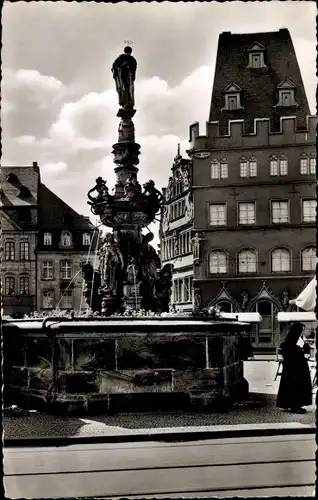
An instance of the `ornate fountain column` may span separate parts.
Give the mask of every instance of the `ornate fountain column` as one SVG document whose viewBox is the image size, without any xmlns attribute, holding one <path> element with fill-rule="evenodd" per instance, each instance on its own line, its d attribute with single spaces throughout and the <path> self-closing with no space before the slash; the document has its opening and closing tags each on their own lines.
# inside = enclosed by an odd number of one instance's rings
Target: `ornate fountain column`
<svg viewBox="0 0 318 500">
<path fill-rule="evenodd" d="M 92 213 L 100 216 L 101 223 L 113 229 L 112 237 L 108 236 L 100 252 L 100 264 L 101 282 L 100 293 L 102 301 L 102 313 L 106 315 L 120 310 L 125 305 L 137 309 L 141 307 L 154 310 L 160 309 L 156 292 L 156 284 L 159 278 L 160 260 L 153 247 L 149 244 L 150 240 L 142 235 L 142 229 L 148 226 L 154 219 L 156 214 L 160 211 L 164 201 L 162 194 L 155 187 L 155 183 L 151 180 L 141 186 L 137 178 L 140 149 L 140 145 L 135 142 L 135 131 L 132 119 L 135 114 L 134 84 L 137 66 L 136 60 L 132 55 L 132 47 L 126 47 L 123 53 L 113 62 L 112 71 L 118 95 L 119 109 L 117 115 L 120 120 L 118 130 L 118 141 L 113 146 L 116 180 L 114 194 L 110 195 L 106 182 L 101 178 L 96 179 L 96 186 L 88 192 Z M 97 196 L 92 196 L 93 192 L 97 192 Z"/>
</svg>

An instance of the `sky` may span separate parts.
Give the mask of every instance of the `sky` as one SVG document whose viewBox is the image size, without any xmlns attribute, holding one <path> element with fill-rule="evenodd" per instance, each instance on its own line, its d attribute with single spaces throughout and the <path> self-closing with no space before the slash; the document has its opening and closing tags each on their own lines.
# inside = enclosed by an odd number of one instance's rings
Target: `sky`
<svg viewBox="0 0 318 500">
<path fill-rule="evenodd" d="M 117 138 L 119 120 L 116 116 L 118 101 L 111 69 L 113 61 L 122 52 L 127 40 L 132 41 L 133 54 L 138 63 L 135 87 L 135 118 L 136 140 L 141 146 L 139 177 L 141 183 L 153 178 L 159 190 L 166 185 L 179 142 L 184 156 L 188 145 L 189 125 L 199 120 L 201 132 L 205 134 L 205 123 L 208 118 L 213 80 L 218 37 L 221 32 L 244 33 L 271 31 L 288 28 L 293 39 L 312 114 L 316 109 L 316 6 L 314 1 L 273 1 L 267 2 L 177 2 L 149 3 L 41 2 L 5 2 L 2 11 L 2 140 L 2 165 L 29 165 L 36 160 L 40 167 L 42 182 L 82 215 L 91 215 L 87 203 L 87 191 L 94 186 L 96 177 L 103 176 L 111 189 L 115 182 L 111 150 Z M 159 226 L 154 225 L 150 229 L 156 232 Z"/>
</svg>

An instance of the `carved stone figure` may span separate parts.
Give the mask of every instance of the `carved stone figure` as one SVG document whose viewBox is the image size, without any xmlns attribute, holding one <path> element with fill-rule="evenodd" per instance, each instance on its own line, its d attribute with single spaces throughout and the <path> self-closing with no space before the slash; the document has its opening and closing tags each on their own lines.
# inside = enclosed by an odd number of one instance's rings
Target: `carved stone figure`
<svg viewBox="0 0 318 500">
<path fill-rule="evenodd" d="M 185 190 L 189 188 L 190 186 L 190 171 L 188 166 L 182 168 L 183 181 L 184 187 Z"/>
<path fill-rule="evenodd" d="M 138 283 L 139 273 L 139 269 L 136 263 L 134 258 L 132 257 L 129 261 L 129 263 L 127 267 L 126 278 L 126 283 L 133 285 L 135 285 Z"/>
<path fill-rule="evenodd" d="M 119 141 L 134 141 L 134 125 L 131 119 L 129 118 L 124 118 L 120 121 L 119 125 L 118 132 Z"/>
<path fill-rule="evenodd" d="M 242 303 L 241 308 L 242 306 L 242 310 L 243 312 L 246 308 L 248 303 L 248 294 L 245 290 L 243 293 L 242 291 Z"/>
<path fill-rule="evenodd" d="M 285 309 L 288 308 L 290 302 L 289 297 L 289 293 L 288 289 L 284 289 L 283 293 L 282 294 L 282 304 Z"/>
<path fill-rule="evenodd" d="M 193 256 L 194 260 L 198 261 L 200 260 L 200 256 L 201 244 L 204 240 L 205 242 L 205 238 L 200 238 L 199 233 L 195 233 L 195 235 L 190 241 L 192 245 L 193 249 Z"/>
<path fill-rule="evenodd" d="M 165 196 L 167 201 L 169 201 L 171 199 L 172 195 L 173 184 L 174 182 L 173 177 L 169 177 L 168 184 L 168 185 L 166 189 L 166 194 Z"/>
<path fill-rule="evenodd" d="M 134 106 L 134 84 L 137 66 L 137 62 L 135 58 L 131 55 L 132 51 L 130 46 L 124 48 L 124 53 L 119 56 L 114 62 L 112 68 L 113 77 L 115 81 L 116 89 L 119 99 L 119 105 L 126 109 L 132 109 Z"/>
<path fill-rule="evenodd" d="M 173 264 L 165 264 L 159 274 L 159 281 L 158 279 L 156 290 L 159 301 L 159 307 L 161 312 L 169 312 L 169 305 L 172 292 L 172 278 Z"/>
<path fill-rule="evenodd" d="M 201 309 L 201 303 L 202 305 L 201 298 L 201 292 L 199 288 L 194 288 L 193 292 L 194 300 L 194 310 L 196 311 L 200 311 Z"/>
<path fill-rule="evenodd" d="M 166 204 L 164 207 L 163 213 L 163 217 L 162 222 L 163 230 L 166 231 L 169 229 L 170 222 L 169 213 L 169 208 Z"/>
<path fill-rule="evenodd" d="M 114 237 L 112 233 L 106 233 L 104 243 L 99 252 L 101 274 L 102 278 L 102 283 L 105 290 L 109 292 L 113 295 L 117 295 L 119 286 L 121 279 L 124 266 L 124 260 L 121 252 L 118 246 L 115 242 Z"/>
<path fill-rule="evenodd" d="M 110 201 L 112 197 L 109 193 L 109 190 L 106 184 L 106 181 L 101 178 L 103 177 L 98 177 L 96 180 L 96 185 L 90 190 L 89 191 L 87 195 L 90 201 L 89 204 L 92 205 L 103 202 L 110 202 Z M 94 197 L 90 194 L 95 191 L 97 191 L 98 195 Z"/>
<path fill-rule="evenodd" d="M 141 247 L 140 252 L 140 261 L 141 277 L 144 302 L 149 305 L 144 309 L 150 309 L 156 298 L 156 283 L 158 278 L 158 274 L 157 269 L 160 269 L 161 265 L 160 259 L 155 249 L 150 245 L 150 241 L 152 241 L 154 236 L 153 233 L 147 233 L 143 238 Z"/>
<path fill-rule="evenodd" d="M 125 198 L 128 200 L 132 200 L 133 199 L 137 196 L 141 194 L 141 186 L 137 179 L 136 175 L 134 174 L 130 174 L 128 178 L 124 187 Z"/>
<path fill-rule="evenodd" d="M 161 192 L 155 188 L 155 184 L 153 180 L 149 180 L 148 182 L 143 185 L 144 190 L 143 194 L 146 199 L 147 199 L 149 210 L 149 212 L 153 213 L 157 213 L 160 208 L 163 204 L 164 202 L 164 198 Z"/>
</svg>

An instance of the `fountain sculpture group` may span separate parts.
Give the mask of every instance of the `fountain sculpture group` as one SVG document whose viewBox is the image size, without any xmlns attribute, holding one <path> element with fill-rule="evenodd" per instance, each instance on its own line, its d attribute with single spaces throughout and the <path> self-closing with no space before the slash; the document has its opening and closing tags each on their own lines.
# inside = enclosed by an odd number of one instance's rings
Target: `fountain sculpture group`
<svg viewBox="0 0 318 500">
<path fill-rule="evenodd" d="M 235 321 L 225 321 L 212 316 L 188 317 L 167 316 L 141 317 L 122 317 L 119 312 L 132 309 L 159 312 L 168 311 L 171 291 L 172 265 L 166 265 L 161 269 L 160 258 L 151 244 L 153 233 L 141 233 L 155 218 L 163 206 L 163 198 L 151 179 L 141 187 L 137 179 L 139 146 L 135 141 L 133 121 L 134 111 L 134 83 L 137 64 L 131 53 L 131 48 L 126 47 L 124 53 L 115 60 L 112 70 L 119 98 L 120 108 L 117 115 L 120 119 L 117 144 L 112 145 L 117 179 L 114 191 L 111 195 L 106 182 L 100 176 L 88 194 L 92 212 L 100 217 L 101 223 L 113 229 L 106 234 L 99 252 L 99 269 L 95 269 L 88 263 L 83 266 L 83 276 L 86 283 L 85 296 L 92 309 L 99 312 L 99 317 L 69 319 L 53 317 L 43 320 L 10 320 L 3 325 L 5 398 L 15 404 L 55 411 L 74 409 L 78 412 L 107 412 L 119 404 L 139 401 L 146 404 L 152 399 L 163 408 L 167 400 L 174 404 L 198 404 L 208 408 L 221 407 L 248 396 L 248 386 L 243 374 L 243 361 L 250 354 L 249 325 Z M 200 290 L 194 287 L 194 316 L 201 309 Z M 199 245 L 200 239 L 197 233 L 193 240 Z M 194 251 L 194 263 L 198 256 Z"/>
<path fill-rule="evenodd" d="M 126 308 L 150 310 L 156 312 L 168 311 L 171 290 L 172 266 L 168 264 L 162 268 L 159 256 L 150 243 L 153 238 L 152 232 L 142 235 L 142 229 L 152 223 L 164 204 L 164 198 L 160 191 L 156 189 L 154 181 L 150 180 L 141 186 L 137 178 L 140 149 L 140 145 L 135 142 L 135 131 L 132 119 L 135 113 L 134 104 L 134 86 L 137 64 L 129 45 L 113 64 L 112 70 L 120 105 L 117 115 L 120 119 L 118 131 L 118 142 L 112 146 L 117 179 L 113 194 L 110 194 L 106 181 L 100 177 L 96 180 L 96 184 L 88 193 L 89 202 L 93 214 L 99 216 L 102 224 L 113 229 L 113 233 L 107 233 L 102 246 L 99 251 L 99 270 L 94 270 L 90 264 L 85 264 L 83 272 L 86 283 L 85 295 L 90 306 L 105 317 L 121 311 Z"/>
</svg>

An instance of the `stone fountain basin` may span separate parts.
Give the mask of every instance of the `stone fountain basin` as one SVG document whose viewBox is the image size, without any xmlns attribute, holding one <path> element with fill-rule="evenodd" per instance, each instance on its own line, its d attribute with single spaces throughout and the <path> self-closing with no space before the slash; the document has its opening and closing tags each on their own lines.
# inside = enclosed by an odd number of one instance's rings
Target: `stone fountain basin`
<svg viewBox="0 0 318 500">
<path fill-rule="evenodd" d="M 5 359 L 5 389 L 6 397 L 16 398 L 11 403 L 34 408 L 55 411 L 59 409 L 93 413 L 110 411 L 128 403 L 133 410 L 141 401 L 144 408 L 147 402 L 156 401 L 165 408 L 165 401 L 181 402 L 211 409 L 231 404 L 248 396 L 248 384 L 244 378 L 243 363 L 250 354 L 250 325 L 242 322 L 185 317 L 163 318 L 148 318 L 66 319 L 26 320 L 8 321 L 3 324 Z"/>
</svg>

